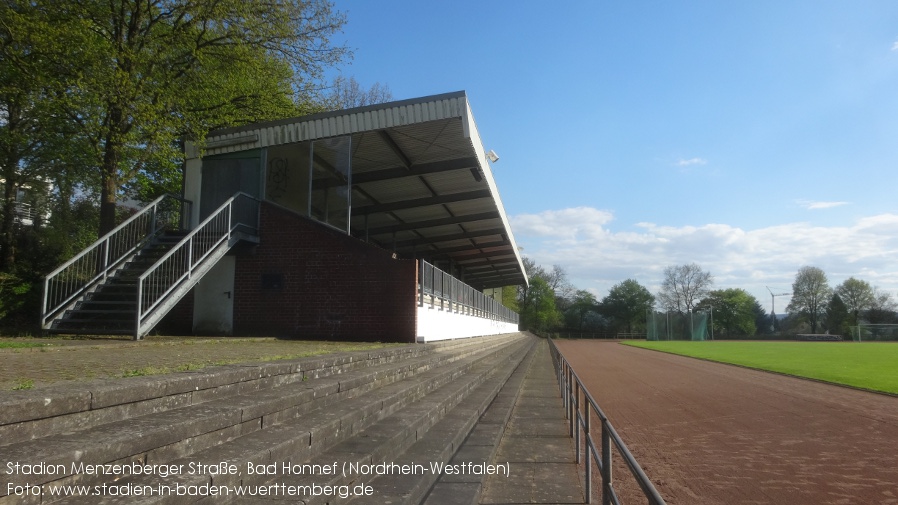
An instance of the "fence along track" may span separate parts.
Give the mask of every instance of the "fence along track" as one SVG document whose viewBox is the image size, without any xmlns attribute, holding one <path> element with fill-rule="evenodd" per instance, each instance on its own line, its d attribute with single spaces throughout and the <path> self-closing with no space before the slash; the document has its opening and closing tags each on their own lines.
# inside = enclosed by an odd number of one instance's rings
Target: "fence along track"
<svg viewBox="0 0 898 505">
<path fill-rule="evenodd" d="M 570 429 L 570 435 L 574 438 L 577 463 L 581 463 L 581 434 L 586 448 L 585 475 L 585 492 L 587 503 L 592 503 L 592 464 L 594 460 L 602 479 L 602 505 L 621 504 L 613 485 L 612 462 L 612 443 L 632 474 L 648 501 L 649 505 L 667 505 L 631 453 L 604 413 L 583 385 L 580 379 L 560 352 L 552 339 L 548 339 Z M 592 411 L 597 415 L 601 425 L 601 454 L 596 447 L 591 430 Z"/>
</svg>

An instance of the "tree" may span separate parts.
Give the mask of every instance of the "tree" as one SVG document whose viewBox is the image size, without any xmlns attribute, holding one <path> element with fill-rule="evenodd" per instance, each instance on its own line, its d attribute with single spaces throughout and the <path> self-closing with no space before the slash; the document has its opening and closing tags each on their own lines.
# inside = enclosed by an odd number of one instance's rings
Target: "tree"
<svg viewBox="0 0 898 505">
<path fill-rule="evenodd" d="M 769 327 L 770 317 L 765 311 L 760 301 L 756 299 L 752 310 L 754 317 L 755 325 L 756 329 L 756 333 L 766 333 L 766 331 Z"/>
<path fill-rule="evenodd" d="M 608 295 L 603 298 L 601 304 L 601 313 L 619 325 L 626 327 L 628 333 L 632 333 L 634 323 L 639 324 L 645 321 L 646 313 L 655 303 L 655 298 L 648 289 L 639 284 L 636 280 L 628 279 L 612 287 L 609 291 Z"/>
<path fill-rule="evenodd" d="M 696 303 L 707 295 L 713 283 L 713 278 L 711 274 L 702 270 L 696 263 L 685 265 L 669 266 L 664 269 L 661 291 L 658 293 L 657 300 L 665 310 L 673 310 L 681 313 L 685 313 L 694 310 Z"/>
<path fill-rule="evenodd" d="M 837 335 L 849 335 L 849 320 L 850 316 L 849 311 L 846 305 L 843 301 L 838 292 L 834 292 L 827 306 L 824 323 L 829 333 Z"/>
<path fill-rule="evenodd" d="M 818 323 L 824 314 L 826 305 L 830 298 L 832 291 L 828 284 L 826 274 L 819 268 L 811 266 L 800 267 L 792 286 L 792 297 L 786 311 L 799 313 L 811 326 L 811 333 L 816 333 Z"/>
<path fill-rule="evenodd" d="M 873 288 L 873 296 L 874 300 L 870 308 L 864 313 L 864 317 L 869 324 L 893 324 L 898 322 L 898 315 L 896 315 L 896 309 L 898 306 L 890 293 L 882 291 L 877 288 Z"/>
<path fill-rule="evenodd" d="M 342 76 L 338 76 L 334 80 L 331 86 L 331 93 L 327 100 L 327 107 L 333 110 L 377 104 L 388 102 L 393 100 L 393 95 L 388 85 L 383 85 L 377 82 L 370 87 L 367 91 L 362 89 L 361 86 L 353 76 L 348 79 Z"/>
<path fill-rule="evenodd" d="M 287 116 L 297 113 L 296 101 L 309 102 L 311 82 L 319 80 L 323 69 L 344 59 L 348 53 L 347 47 L 330 45 L 329 37 L 345 24 L 345 15 L 335 11 L 327 0 L 290 0 L 279 2 L 156 0 L 128 0 L 65 2 L 38 0 L 22 3 L 51 30 L 45 37 L 69 47 L 69 51 L 53 63 L 64 82 L 63 90 L 55 97 L 64 105 L 68 118 L 88 141 L 100 184 L 100 235 L 114 228 L 116 203 L 122 192 L 148 167 L 165 167 L 180 156 L 177 140 L 180 136 L 200 141 L 213 128 Z"/>
<path fill-rule="evenodd" d="M 840 298 L 846 308 L 849 319 L 848 323 L 852 326 L 856 326 L 859 322 L 860 314 L 872 308 L 875 302 L 874 291 L 872 287 L 868 282 L 850 277 L 841 284 L 835 288 L 835 292 Z"/>
<path fill-rule="evenodd" d="M 539 277 L 535 277 L 530 280 L 530 287 L 527 291 L 528 297 L 524 305 L 527 307 L 521 314 L 522 321 L 525 329 L 529 329 L 539 332 L 544 332 L 552 329 L 559 325 L 561 321 L 561 315 L 557 310 L 555 304 L 555 295 L 553 291 L 545 280 Z"/>
<path fill-rule="evenodd" d="M 571 305 L 565 313 L 568 318 L 568 328 L 576 328 L 582 331 L 585 323 L 590 312 L 594 312 L 598 304 L 596 297 L 590 292 L 583 290 L 577 290 L 573 298 Z"/>
<path fill-rule="evenodd" d="M 757 315 L 756 310 L 760 305 L 756 298 L 743 289 L 733 288 L 729 289 L 712 291 L 695 307 L 700 308 L 710 308 L 713 312 L 713 327 L 716 331 L 714 336 L 747 336 L 754 335 L 757 329 L 756 322 Z"/>
</svg>

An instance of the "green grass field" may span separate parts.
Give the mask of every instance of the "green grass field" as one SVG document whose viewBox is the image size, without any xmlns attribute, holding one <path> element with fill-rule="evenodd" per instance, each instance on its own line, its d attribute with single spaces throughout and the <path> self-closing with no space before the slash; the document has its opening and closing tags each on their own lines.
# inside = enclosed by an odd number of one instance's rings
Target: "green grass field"
<svg viewBox="0 0 898 505">
<path fill-rule="evenodd" d="M 715 361 L 810 378 L 867 389 L 898 394 L 898 343 L 810 342 L 749 342 L 715 341 L 696 342 L 686 341 L 630 341 L 625 344 L 633 346 Z"/>
</svg>

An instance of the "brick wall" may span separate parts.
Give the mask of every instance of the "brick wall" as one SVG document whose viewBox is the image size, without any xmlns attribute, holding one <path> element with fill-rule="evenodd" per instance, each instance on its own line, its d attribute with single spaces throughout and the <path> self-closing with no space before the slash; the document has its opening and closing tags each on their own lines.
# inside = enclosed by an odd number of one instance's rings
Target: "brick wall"
<svg viewBox="0 0 898 505">
<path fill-rule="evenodd" d="M 234 334 L 243 334 L 348 340 L 411 342 L 415 341 L 416 281 L 417 262 L 393 259 L 391 253 L 318 223 L 264 202 L 261 208 L 260 244 L 251 255 L 237 255 L 234 303 Z"/>
</svg>

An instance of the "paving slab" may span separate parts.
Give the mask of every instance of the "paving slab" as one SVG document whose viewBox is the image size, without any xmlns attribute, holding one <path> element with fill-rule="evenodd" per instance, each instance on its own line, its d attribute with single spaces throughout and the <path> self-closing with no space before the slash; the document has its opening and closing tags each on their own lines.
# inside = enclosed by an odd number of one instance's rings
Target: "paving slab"
<svg viewBox="0 0 898 505">
<path fill-rule="evenodd" d="M 540 340 L 522 385 L 522 389 L 511 415 L 508 426 L 500 442 L 495 459 L 496 464 L 508 464 L 508 475 L 491 475 L 485 479 L 479 503 L 484 505 L 519 504 L 585 504 L 581 474 L 575 459 L 574 449 L 552 363 L 547 341 Z"/>
</svg>

